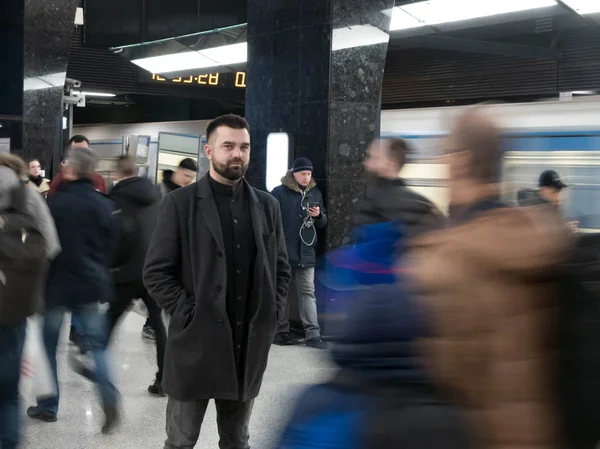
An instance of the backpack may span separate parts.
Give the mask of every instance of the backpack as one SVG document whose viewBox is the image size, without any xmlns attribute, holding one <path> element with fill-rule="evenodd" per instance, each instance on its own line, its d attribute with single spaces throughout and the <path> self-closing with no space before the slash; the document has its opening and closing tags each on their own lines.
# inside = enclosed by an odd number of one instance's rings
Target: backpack
<svg viewBox="0 0 600 449">
<path fill-rule="evenodd" d="M 42 296 L 47 264 L 47 257 L 44 238 L 34 223 L 33 219 L 26 211 L 26 189 L 31 188 L 21 183 L 12 193 L 11 204 L 7 209 L 0 211 L 0 325 L 7 326 L 19 325 L 24 320 L 38 311 Z"/>
<path fill-rule="evenodd" d="M 600 346 L 600 234 L 581 234 L 578 238 L 572 259 L 566 268 L 559 307 L 558 336 L 559 359 L 558 374 L 558 398 L 560 402 L 560 412 L 569 449 L 594 449 L 600 441 Z"/>
</svg>

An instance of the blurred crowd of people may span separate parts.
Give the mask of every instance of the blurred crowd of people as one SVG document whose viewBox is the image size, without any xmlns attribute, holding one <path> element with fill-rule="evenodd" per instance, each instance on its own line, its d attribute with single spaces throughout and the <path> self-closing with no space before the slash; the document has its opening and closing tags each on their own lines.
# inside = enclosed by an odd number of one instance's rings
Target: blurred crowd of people
<svg viewBox="0 0 600 449">
<path fill-rule="evenodd" d="M 347 277 L 347 316 L 331 347 L 323 339 L 318 319 L 315 283 L 317 232 L 329 223 L 311 160 L 300 156 L 272 194 L 252 188 L 244 178 L 250 161 L 249 123 L 235 115 L 222 116 L 208 124 L 205 151 L 211 170 L 196 183 L 196 161 L 184 159 L 175 172 L 166 172 L 158 188 L 139 175 L 134 159 L 119 156 L 115 184 L 109 190 L 96 170 L 98 159 L 85 136 L 73 136 L 59 174 L 50 183 L 43 175 L 39 161 L 24 162 L 14 155 L 0 155 L 0 448 L 15 449 L 19 442 L 19 381 L 27 318 L 36 313 L 43 314 L 43 341 L 57 389 L 27 409 L 28 417 L 50 423 L 59 419 L 59 384 L 56 352 L 66 312 L 71 312 L 71 339 L 82 353 L 91 353 L 93 365 L 70 356 L 71 368 L 97 385 L 105 417 L 102 432 L 113 432 L 120 419 L 120 395 L 114 384 L 107 349 L 117 324 L 136 298 L 143 300 L 149 316 L 142 335 L 156 340 L 157 375 L 148 392 L 167 397 L 165 449 L 191 448 L 196 445 L 209 401 L 215 400 L 221 449 L 249 449 L 249 425 L 255 400 L 259 394 L 271 345 L 331 348 L 330 357 L 338 368 L 332 380 L 303 392 L 277 445 L 277 449 L 502 448 L 593 449 L 600 441 L 600 414 L 596 410 L 600 389 L 600 311 L 596 276 L 600 271 L 597 237 L 578 233 L 560 215 L 561 193 L 568 187 L 553 170 L 541 173 L 538 190 L 520 190 L 517 205 L 501 200 L 501 133 L 481 109 L 468 109 L 458 118 L 448 137 L 444 157 L 449 169 L 450 212 L 448 217 L 399 177 L 411 148 L 401 139 L 373 142 L 366 157 L 367 190 L 353 218 L 355 233 L 352 245 L 330 253 L 331 270 L 343 270 Z M 294 279 L 305 338 L 295 338 L 290 331 L 288 289 Z"/>
</svg>

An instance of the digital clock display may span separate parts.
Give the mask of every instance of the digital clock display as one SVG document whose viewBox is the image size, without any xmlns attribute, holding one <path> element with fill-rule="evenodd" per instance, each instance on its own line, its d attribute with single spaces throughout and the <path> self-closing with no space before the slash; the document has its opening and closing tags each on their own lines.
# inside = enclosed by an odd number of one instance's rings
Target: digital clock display
<svg viewBox="0 0 600 449">
<path fill-rule="evenodd" d="M 191 86 L 197 86 L 214 87 L 229 88 L 246 89 L 246 72 L 222 73 L 213 73 L 175 77 L 168 77 L 155 74 L 150 74 L 146 72 L 137 77 L 139 80 L 153 83 L 170 84 L 177 84 Z"/>
</svg>

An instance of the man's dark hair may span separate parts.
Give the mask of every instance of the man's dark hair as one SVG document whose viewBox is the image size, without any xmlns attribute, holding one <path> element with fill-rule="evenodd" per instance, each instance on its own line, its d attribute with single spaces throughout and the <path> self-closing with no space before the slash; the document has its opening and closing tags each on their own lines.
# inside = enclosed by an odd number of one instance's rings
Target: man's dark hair
<svg viewBox="0 0 600 449">
<path fill-rule="evenodd" d="M 73 135 L 69 140 L 68 144 L 70 145 L 74 143 L 80 143 L 85 142 L 89 145 L 88 146 L 90 145 L 90 141 L 89 140 L 86 136 L 82 135 Z"/>
<path fill-rule="evenodd" d="M 32 159 L 28 159 L 27 164 L 28 168 L 32 162 L 36 162 L 40 163 L 39 159 L 35 158 L 30 158 Z"/>
<path fill-rule="evenodd" d="M 400 169 L 406 164 L 407 156 L 411 150 L 406 140 L 399 138 L 393 138 L 388 141 L 388 155 L 391 159 L 396 161 Z"/>
<path fill-rule="evenodd" d="M 137 175 L 137 166 L 134 160 L 130 157 L 125 155 L 120 155 L 117 160 L 117 170 L 119 174 L 125 177 L 131 177 Z"/>
<path fill-rule="evenodd" d="M 194 172 L 198 172 L 196 160 L 195 162 L 192 158 L 184 158 L 179 164 L 179 168 L 190 170 Z"/>
<path fill-rule="evenodd" d="M 248 123 L 243 117 L 233 114 L 229 114 L 218 117 L 209 123 L 206 130 L 206 137 L 209 142 L 211 137 L 218 128 L 223 126 L 228 127 L 234 129 L 246 129 L 250 133 L 250 128 Z"/>
</svg>

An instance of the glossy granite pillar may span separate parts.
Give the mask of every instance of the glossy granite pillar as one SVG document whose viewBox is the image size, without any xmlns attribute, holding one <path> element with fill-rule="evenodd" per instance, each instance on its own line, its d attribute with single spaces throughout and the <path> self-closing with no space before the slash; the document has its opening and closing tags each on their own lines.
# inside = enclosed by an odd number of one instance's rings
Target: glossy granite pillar
<svg viewBox="0 0 600 449">
<path fill-rule="evenodd" d="M 319 188 L 323 191 L 329 218 L 328 229 L 319 236 L 319 253 L 339 247 L 350 240 L 355 206 L 366 190 L 362 162 L 370 142 L 379 135 L 380 97 L 387 51 L 388 35 L 393 0 L 248 0 L 248 51 L 246 105 L 246 116 L 252 128 L 252 145 L 251 168 L 246 177 L 257 188 L 265 188 L 266 162 L 266 138 L 270 132 L 288 132 L 293 138 L 293 149 L 290 162 L 297 156 L 307 156 L 313 163 Z M 323 335 L 332 336 L 341 311 L 335 299 L 330 296 L 326 270 L 318 269 L 315 280 L 317 300 Z M 292 325 L 300 328 L 296 289 L 292 283 L 288 297 Z"/>
<path fill-rule="evenodd" d="M 74 28 L 74 19 L 78 0 L 25 0 L 25 13 L 24 32 L 25 44 L 24 77 L 23 147 L 22 156 L 27 159 L 38 158 L 49 176 L 53 156 L 60 157 L 62 141 L 62 100 L 72 33 Z M 53 172 L 59 166 L 55 161 Z"/>
<path fill-rule="evenodd" d="M 348 241 L 351 233 L 351 218 L 358 200 L 364 195 L 365 187 L 362 164 L 368 144 L 379 134 L 380 96 L 387 49 L 387 36 L 394 0 L 248 0 L 248 56 L 246 102 L 246 116 L 252 127 L 252 166 L 247 177 L 253 185 L 264 189 L 266 168 L 266 136 L 272 132 L 287 132 L 293 136 L 294 150 L 291 157 L 306 156 L 313 162 L 319 187 L 323 190 L 330 220 L 323 248 L 333 249 Z M 380 43 L 371 44 L 372 36 L 378 36 Z"/>
</svg>

